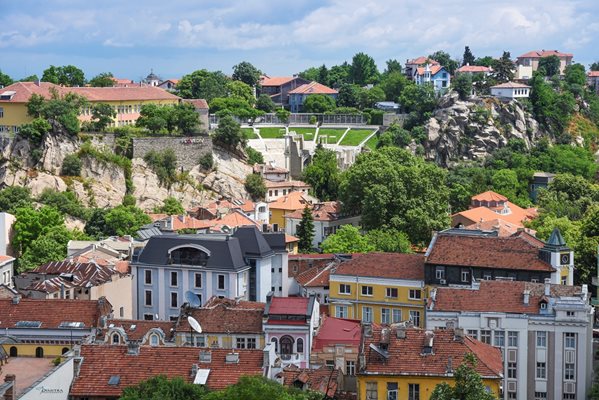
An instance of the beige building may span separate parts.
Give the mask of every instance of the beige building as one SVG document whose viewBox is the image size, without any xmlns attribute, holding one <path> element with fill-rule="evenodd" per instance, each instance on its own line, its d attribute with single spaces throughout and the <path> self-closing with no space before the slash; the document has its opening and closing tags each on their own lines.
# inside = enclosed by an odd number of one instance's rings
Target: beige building
<svg viewBox="0 0 599 400">
<path fill-rule="evenodd" d="M 528 79 L 532 78 L 532 73 L 538 69 L 540 59 L 544 57 L 557 56 L 560 60 L 560 75 L 564 75 L 566 67 L 572 64 L 573 54 L 569 53 L 562 53 L 557 50 L 543 50 L 539 51 L 530 51 L 517 57 L 515 79 Z"/>
</svg>

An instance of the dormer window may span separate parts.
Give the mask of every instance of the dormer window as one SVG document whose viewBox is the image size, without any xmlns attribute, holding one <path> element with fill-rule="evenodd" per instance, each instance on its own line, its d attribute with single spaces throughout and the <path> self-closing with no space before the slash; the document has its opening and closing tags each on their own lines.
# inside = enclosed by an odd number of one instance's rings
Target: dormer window
<svg viewBox="0 0 599 400">
<path fill-rule="evenodd" d="M 188 245 L 186 246 L 181 246 L 173 248 L 169 252 L 169 260 L 170 264 L 183 265 L 206 266 L 209 258 L 210 254 L 209 250 L 204 248 L 201 246 Z"/>
<path fill-rule="evenodd" d="M 157 334 L 152 334 L 150 337 L 150 345 L 153 346 L 158 346 L 159 342 L 159 338 Z"/>
<path fill-rule="evenodd" d="M 112 335 L 111 342 L 113 345 L 117 345 L 120 344 L 121 340 L 121 338 L 119 334 L 117 333 L 115 333 Z"/>
<path fill-rule="evenodd" d="M 540 303 L 540 309 L 542 310 L 546 310 L 547 308 L 547 303 L 543 301 L 541 302 Z"/>
</svg>

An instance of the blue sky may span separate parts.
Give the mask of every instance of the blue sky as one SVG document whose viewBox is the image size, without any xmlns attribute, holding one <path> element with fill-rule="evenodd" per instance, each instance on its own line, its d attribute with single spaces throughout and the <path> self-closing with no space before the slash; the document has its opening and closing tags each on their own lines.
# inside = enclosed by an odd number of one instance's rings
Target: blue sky
<svg viewBox="0 0 599 400">
<path fill-rule="evenodd" d="M 109 70 L 119 77 L 138 80 L 148 74 L 151 69 L 163 78 L 176 78 L 197 69 L 220 70 L 229 75 L 235 63 L 247 60 L 271 76 L 294 74 L 312 66 L 339 64 L 361 51 L 371 54 L 382 70 L 385 60 L 392 58 L 402 61 L 442 49 L 460 59 L 465 45 L 469 45 L 475 56 L 498 56 L 507 49 L 513 57 L 531 50 L 552 49 L 574 53 L 574 60 L 586 65 L 599 60 L 599 0 L 501 0 L 467 1 L 327 0 L 323 1 L 307 0 L 286 1 L 232 0 L 86 0 L 0 0 L 0 70 L 17 79 L 35 73 L 40 75 L 47 66 L 72 64 L 84 69 L 87 78 Z"/>
</svg>

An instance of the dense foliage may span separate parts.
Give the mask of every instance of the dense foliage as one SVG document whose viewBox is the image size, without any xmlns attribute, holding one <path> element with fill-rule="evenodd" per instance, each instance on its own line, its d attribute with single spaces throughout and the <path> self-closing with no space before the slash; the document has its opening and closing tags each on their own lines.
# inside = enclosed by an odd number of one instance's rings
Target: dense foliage
<svg viewBox="0 0 599 400">
<path fill-rule="evenodd" d="M 338 199 L 338 194 L 340 179 L 340 171 L 337 162 L 337 153 L 331 150 L 318 147 L 316 150 L 311 163 L 304 169 L 302 179 L 312 187 L 313 195 L 321 201 L 329 201 Z"/>
<path fill-rule="evenodd" d="M 255 201 L 264 199 L 266 194 L 266 189 L 267 191 L 264 181 L 264 179 L 258 174 L 251 173 L 246 176 L 245 180 L 245 184 L 244 186 L 251 198 Z"/>
<path fill-rule="evenodd" d="M 296 230 L 296 234 L 299 240 L 298 246 L 300 252 L 311 252 L 313 247 L 312 243 L 314 235 L 314 225 L 312 213 L 311 209 L 307 204 L 302 212 L 302 217 L 298 225 Z"/>
</svg>

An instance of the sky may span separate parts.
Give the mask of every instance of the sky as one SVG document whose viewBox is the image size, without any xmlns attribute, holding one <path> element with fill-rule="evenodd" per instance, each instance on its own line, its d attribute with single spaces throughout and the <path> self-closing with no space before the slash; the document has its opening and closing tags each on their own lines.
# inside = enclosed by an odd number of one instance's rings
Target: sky
<svg viewBox="0 0 599 400">
<path fill-rule="evenodd" d="M 270 76 L 292 75 L 312 66 L 335 65 L 350 60 L 355 53 L 364 52 L 373 57 L 382 71 L 388 59 L 404 60 L 443 50 L 460 59 L 467 44 L 476 57 L 490 56 L 499 57 L 504 50 L 511 52 L 512 58 L 531 50 L 554 49 L 574 54 L 574 61 L 586 65 L 599 60 L 599 0 L 487 0 L 483 1 L 437 0 L 422 1 L 394 0 L 263 0 L 0 0 L 0 70 L 16 79 L 43 72 L 49 65 L 75 65 L 84 70 L 88 79 L 102 72 L 112 72 L 116 77 L 140 80 L 152 70 L 163 79 L 178 78 L 197 69 L 219 70 L 231 75 L 233 65 L 247 60 Z"/>
</svg>

